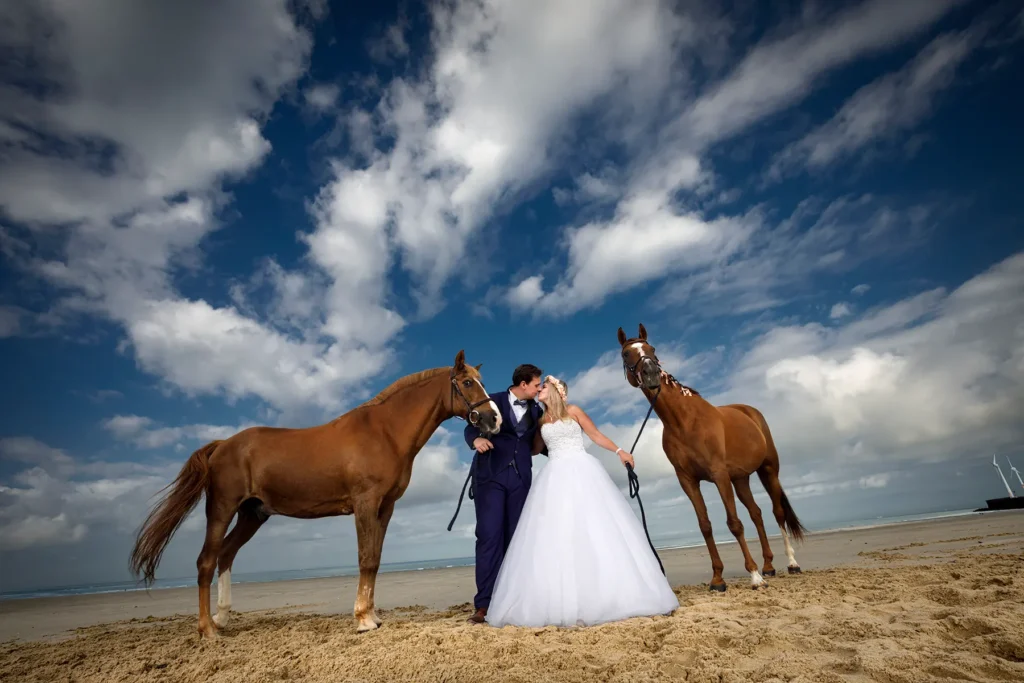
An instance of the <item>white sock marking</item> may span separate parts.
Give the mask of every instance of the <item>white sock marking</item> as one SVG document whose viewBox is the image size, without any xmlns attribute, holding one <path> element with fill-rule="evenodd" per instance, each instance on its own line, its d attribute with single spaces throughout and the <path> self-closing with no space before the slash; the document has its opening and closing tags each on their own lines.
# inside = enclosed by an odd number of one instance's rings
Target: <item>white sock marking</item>
<svg viewBox="0 0 1024 683">
<path fill-rule="evenodd" d="M 751 572 L 751 576 L 752 586 L 755 588 L 765 584 L 765 582 L 759 571 L 755 570 L 756 571 Z"/>
<path fill-rule="evenodd" d="M 217 602 L 217 613 L 214 618 L 214 622 L 221 627 L 225 626 L 228 621 L 231 605 L 231 570 L 229 569 L 220 573 L 218 579 Z"/>
<path fill-rule="evenodd" d="M 782 543 L 785 544 L 785 560 L 793 567 L 801 566 L 797 562 L 797 557 L 793 553 L 793 545 L 790 544 L 790 537 L 783 527 L 779 526 L 779 530 L 782 531 Z"/>
</svg>

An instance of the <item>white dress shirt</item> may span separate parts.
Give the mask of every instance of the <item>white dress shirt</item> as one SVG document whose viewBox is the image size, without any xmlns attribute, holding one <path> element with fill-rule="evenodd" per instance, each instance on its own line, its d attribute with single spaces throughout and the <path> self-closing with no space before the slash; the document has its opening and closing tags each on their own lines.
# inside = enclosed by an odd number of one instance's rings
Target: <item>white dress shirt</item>
<svg viewBox="0 0 1024 683">
<path fill-rule="evenodd" d="M 516 405 L 514 401 L 519 400 L 511 390 L 509 392 L 509 402 L 517 423 L 521 422 L 527 410 L 527 406 Z"/>
</svg>

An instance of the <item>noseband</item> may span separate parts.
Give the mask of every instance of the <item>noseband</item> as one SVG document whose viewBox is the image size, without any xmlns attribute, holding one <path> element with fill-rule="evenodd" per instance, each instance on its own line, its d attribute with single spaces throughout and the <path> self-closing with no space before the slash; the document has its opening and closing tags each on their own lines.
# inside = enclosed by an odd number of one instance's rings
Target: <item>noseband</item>
<svg viewBox="0 0 1024 683">
<path fill-rule="evenodd" d="M 624 375 L 628 380 L 631 375 L 636 382 L 638 387 L 643 387 L 643 382 L 639 373 L 644 361 L 648 361 L 654 364 L 658 370 L 659 375 L 663 372 L 660 365 L 656 359 L 640 354 L 636 362 L 632 365 L 628 365 L 623 358 L 623 367 Z"/>
<path fill-rule="evenodd" d="M 467 417 L 465 418 L 470 424 L 475 426 L 479 422 L 480 414 L 476 409 L 480 406 L 489 403 L 491 397 L 487 396 L 481 400 L 473 403 L 466 397 L 458 383 L 454 367 L 450 372 L 450 382 L 452 390 L 451 395 L 451 401 L 454 413 L 455 395 L 457 393 L 467 407 Z"/>
</svg>

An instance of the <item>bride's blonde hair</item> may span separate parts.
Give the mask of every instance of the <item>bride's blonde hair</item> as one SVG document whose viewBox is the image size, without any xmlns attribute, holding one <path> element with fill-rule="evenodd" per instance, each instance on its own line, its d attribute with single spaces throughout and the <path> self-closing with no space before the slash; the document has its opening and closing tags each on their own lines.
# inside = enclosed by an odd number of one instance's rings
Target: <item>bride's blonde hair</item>
<svg viewBox="0 0 1024 683">
<path fill-rule="evenodd" d="M 550 386 L 546 403 L 547 407 L 541 422 L 556 422 L 572 418 L 568 411 L 567 396 L 567 387 L 564 382 L 548 374 L 544 382 Z"/>
</svg>

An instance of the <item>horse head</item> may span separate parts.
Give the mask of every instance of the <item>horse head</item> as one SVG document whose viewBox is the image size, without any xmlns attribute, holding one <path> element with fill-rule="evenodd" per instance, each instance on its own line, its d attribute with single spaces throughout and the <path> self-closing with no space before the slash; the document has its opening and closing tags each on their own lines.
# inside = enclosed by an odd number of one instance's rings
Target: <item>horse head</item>
<svg viewBox="0 0 1024 683">
<path fill-rule="evenodd" d="M 638 336 L 634 338 L 628 338 L 622 328 L 618 328 L 618 338 L 621 348 L 624 373 L 628 382 L 634 387 L 641 387 L 649 391 L 657 391 L 661 384 L 662 369 L 654 348 L 648 341 L 647 331 L 644 326 L 640 323 Z"/>
</svg>

